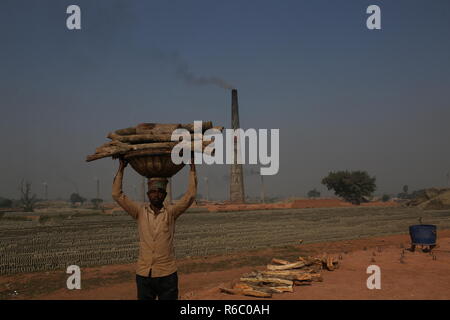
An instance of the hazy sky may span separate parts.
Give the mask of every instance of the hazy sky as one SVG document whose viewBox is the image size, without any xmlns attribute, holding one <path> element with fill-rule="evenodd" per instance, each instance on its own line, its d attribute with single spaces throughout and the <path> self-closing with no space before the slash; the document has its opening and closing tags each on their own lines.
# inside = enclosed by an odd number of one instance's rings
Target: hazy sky
<svg viewBox="0 0 450 320">
<path fill-rule="evenodd" d="M 240 123 L 242 128 L 280 128 L 280 169 L 278 175 L 266 177 L 268 195 L 275 196 L 301 196 L 314 187 L 327 194 L 319 181 L 331 170 L 366 170 L 377 177 L 378 193 L 397 193 L 405 183 L 411 190 L 431 186 L 444 186 L 450 166 L 450 1 L 364 1 L 360 0 L 256 1 L 159 1 L 1 0 L 0 5 L 0 136 L 2 140 L 0 163 L 0 196 L 18 198 L 18 186 L 22 178 L 30 180 L 36 193 L 42 197 L 44 180 L 49 186 L 49 196 L 66 198 L 76 190 L 89 199 L 95 196 L 95 176 L 101 179 L 101 197 L 110 199 L 111 183 L 118 164 L 109 158 L 87 163 L 84 158 L 107 140 L 107 132 L 145 122 L 188 123 L 194 120 L 211 120 L 214 124 L 231 127 L 231 91 L 212 85 L 194 85 L 179 75 L 181 66 L 194 75 L 219 77 L 236 87 L 239 93 Z M 204 194 L 204 176 L 209 177 L 212 198 L 223 199 L 228 197 L 228 166 L 203 166 L 199 166 L 199 193 Z M 71 4 L 80 5 L 82 12 L 82 31 L 69 31 L 66 27 L 66 7 Z M 380 5 L 382 12 L 382 30 L 369 31 L 366 27 L 366 7 L 372 4 Z M 139 177 L 129 167 L 126 172 L 126 191 L 135 196 L 133 185 L 139 185 Z M 246 176 L 246 192 L 251 195 L 259 195 L 259 176 Z M 184 192 L 187 168 L 174 179 L 174 195 Z"/>
</svg>

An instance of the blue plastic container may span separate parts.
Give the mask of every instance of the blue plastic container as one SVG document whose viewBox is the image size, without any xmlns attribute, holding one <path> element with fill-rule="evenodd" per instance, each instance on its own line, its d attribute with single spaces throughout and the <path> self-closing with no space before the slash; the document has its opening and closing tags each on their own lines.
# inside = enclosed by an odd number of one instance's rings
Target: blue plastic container
<svg viewBox="0 0 450 320">
<path fill-rule="evenodd" d="M 427 225 L 421 224 L 423 225 L 413 225 L 409 227 L 409 231 L 411 239 L 413 245 L 435 245 L 436 243 L 437 234 L 436 229 L 436 225 Z"/>
</svg>

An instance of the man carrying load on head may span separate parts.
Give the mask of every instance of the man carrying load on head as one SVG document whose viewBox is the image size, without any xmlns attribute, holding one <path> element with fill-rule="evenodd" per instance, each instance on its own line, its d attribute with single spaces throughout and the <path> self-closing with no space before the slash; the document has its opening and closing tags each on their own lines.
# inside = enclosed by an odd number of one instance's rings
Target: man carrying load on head
<svg viewBox="0 0 450 320">
<path fill-rule="evenodd" d="M 138 300 L 174 300 L 178 299 L 178 280 L 174 249 L 173 245 L 176 219 L 187 210 L 195 199 L 197 188 L 197 180 L 195 166 L 192 162 L 190 168 L 188 189 L 184 196 L 176 204 L 164 206 L 163 202 L 167 194 L 166 189 L 168 180 L 164 178 L 148 178 L 148 190 L 147 194 L 150 204 L 137 203 L 128 198 L 122 191 L 123 172 L 128 163 L 124 159 L 120 159 L 120 165 L 114 180 L 112 194 L 114 200 L 130 215 L 137 220 L 140 243 L 136 274 L 137 296 Z"/>
</svg>

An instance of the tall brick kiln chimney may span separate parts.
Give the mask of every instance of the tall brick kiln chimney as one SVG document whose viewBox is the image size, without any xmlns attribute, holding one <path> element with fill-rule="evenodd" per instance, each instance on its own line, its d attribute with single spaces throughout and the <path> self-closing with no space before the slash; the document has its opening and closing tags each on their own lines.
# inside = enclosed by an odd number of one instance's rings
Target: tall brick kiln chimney
<svg viewBox="0 0 450 320">
<path fill-rule="evenodd" d="M 231 165 L 230 186 L 230 201 L 234 203 L 244 203 L 245 201 L 244 187 L 243 174 L 243 168 L 242 164 L 237 164 L 237 145 L 235 142 L 234 147 L 234 164 Z M 238 100 L 237 94 L 237 90 L 233 88 L 232 93 L 232 129 L 236 129 L 240 128 L 239 123 Z M 236 142 L 236 137 L 234 141 Z"/>
</svg>

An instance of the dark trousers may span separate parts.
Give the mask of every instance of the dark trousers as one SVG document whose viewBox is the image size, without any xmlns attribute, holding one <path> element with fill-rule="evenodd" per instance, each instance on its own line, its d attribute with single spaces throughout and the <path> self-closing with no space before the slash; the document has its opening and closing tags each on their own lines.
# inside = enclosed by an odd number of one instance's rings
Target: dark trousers
<svg viewBox="0 0 450 320">
<path fill-rule="evenodd" d="M 137 296 L 138 300 L 154 300 L 158 297 L 158 300 L 178 300 L 178 280 L 177 271 L 167 276 L 161 277 L 151 277 L 151 270 L 148 277 L 136 275 L 137 291 Z"/>
</svg>

